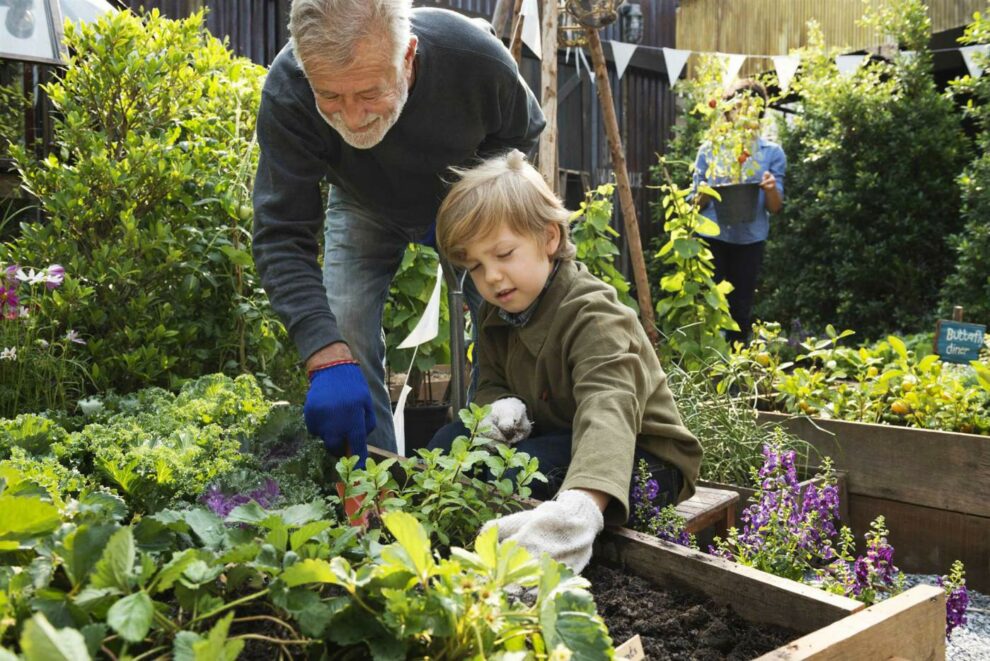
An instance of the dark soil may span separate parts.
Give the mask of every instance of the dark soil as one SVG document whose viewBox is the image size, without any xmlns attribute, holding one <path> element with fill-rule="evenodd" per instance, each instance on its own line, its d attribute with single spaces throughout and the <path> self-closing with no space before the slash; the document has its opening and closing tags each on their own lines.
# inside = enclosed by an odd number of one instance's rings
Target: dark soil
<svg viewBox="0 0 990 661">
<path fill-rule="evenodd" d="M 694 660 L 701 661 L 754 659 L 799 637 L 796 632 L 778 627 L 753 624 L 737 615 L 728 607 L 715 604 L 711 599 L 690 593 L 656 588 L 638 577 L 599 565 L 591 565 L 581 574 L 590 581 L 599 613 L 608 627 L 614 645 L 619 646 L 638 633 L 648 659 L 665 661 Z"/>
</svg>

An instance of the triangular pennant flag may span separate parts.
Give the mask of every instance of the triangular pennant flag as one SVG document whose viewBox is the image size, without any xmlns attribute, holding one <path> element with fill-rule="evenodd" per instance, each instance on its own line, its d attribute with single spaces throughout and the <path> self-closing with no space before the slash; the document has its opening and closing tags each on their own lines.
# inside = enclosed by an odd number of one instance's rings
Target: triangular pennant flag
<svg viewBox="0 0 990 661">
<path fill-rule="evenodd" d="M 442 265 L 438 264 L 436 282 L 430 298 L 422 316 L 413 330 L 402 342 L 398 348 L 415 348 L 397 404 L 393 413 L 393 422 L 398 454 L 405 456 L 404 415 L 404 407 L 408 394 L 413 390 L 408 384 L 408 377 L 415 363 L 416 354 L 420 345 L 433 339 L 439 334 L 440 305 L 443 277 Z"/>
<path fill-rule="evenodd" d="M 523 4 L 520 11 L 520 15 L 524 17 L 521 38 L 523 43 L 527 45 L 537 58 L 542 60 L 541 30 L 538 5 L 537 0 L 524 0 Z"/>
<path fill-rule="evenodd" d="M 618 79 L 622 78 L 624 72 L 637 48 L 637 45 L 613 40 L 611 42 L 612 52 L 614 60 Z"/>
<path fill-rule="evenodd" d="M 591 84 L 594 85 L 596 84 L 595 74 L 589 64 L 585 56 L 582 48 L 578 48 L 576 52 L 578 58 L 583 64 L 589 75 Z"/>
<path fill-rule="evenodd" d="M 672 87 L 678 80 L 686 62 L 691 53 L 689 50 L 683 50 L 664 47 L 663 51 L 669 84 Z"/>
<path fill-rule="evenodd" d="M 565 54 L 565 64 L 569 64 L 569 62 L 571 55 L 572 48 L 569 45 L 566 49 Z"/>
<path fill-rule="evenodd" d="M 436 282 L 430 298 L 422 316 L 413 330 L 397 348 L 403 349 L 416 347 L 435 338 L 438 334 L 440 313 L 440 299 L 443 277 L 442 265 L 438 264 Z"/>
<path fill-rule="evenodd" d="M 412 391 L 412 387 L 408 383 L 404 383 L 393 413 L 393 425 L 397 448 L 397 453 L 402 456 L 406 456 L 405 451 L 404 410 L 408 396 Z"/>
<path fill-rule="evenodd" d="M 851 77 L 866 58 L 866 54 L 859 54 L 857 55 L 839 55 L 835 57 L 836 64 L 840 74 L 845 77 Z"/>
<path fill-rule="evenodd" d="M 734 83 L 741 68 L 747 57 L 745 54 L 729 54 L 719 53 L 718 55 L 722 58 L 723 66 L 723 79 L 724 87 L 727 88 Z"/>
<path fill-rule="evenodd" d="M 800 56 L 792 55 L 794 56 L 773 56 L 772 59 L 776 71 L 781 92 L 786 92 L 800 64 Z"/>
<path fill-rule="evenodd" d="M 971 77 L 978 78 L 982 76 L 984 70 L 983 65 L 988 54 L 990 54 L 990 45 L 974 45 L 959 48 L 964 60 L 967 68 Z M 984 56 L 977 61 L 976 56 L 978 55 Z"/>
</svg>

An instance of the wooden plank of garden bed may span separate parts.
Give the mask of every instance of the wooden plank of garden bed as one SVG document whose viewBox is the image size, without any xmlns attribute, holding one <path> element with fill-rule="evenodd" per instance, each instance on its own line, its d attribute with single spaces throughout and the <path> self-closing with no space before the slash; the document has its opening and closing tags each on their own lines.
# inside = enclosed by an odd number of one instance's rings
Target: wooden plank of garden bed
<svg viewBox="0 0 990 661">
<path fill-rule="evenodd" d="M 904 572 L 947 574 L 954 560 L 960 560 L 965 564 L 967 585 L 982 592 L 990 592 L 990 517 L 981 517 L 855 494 L 850 497 L 851 526 L 861 537 L 876 516 L 883 515 L 890 533 L 888 538 L 895 551 L 895 563 Z"/>
<path fill-rule="evenodd" d="M 778 423 L 813 445 L 823 454 L 831 456 L 837 468 L 848 471 L 848 492 L 990 518 L 990 437 L 971 434 L 954 433 L 885 425 L 821 419 L 793 418 L 782 414 L 760 412 L 758 418 L 761 423 Z"/>
<path fill-rule="evenodd" d="M 705 594 L 718 603 L 725 604 L 749 621 L 781 626 L 804 633 L 816 630 L 864 608 L 863 603 L 833 594 L 704 553 L 669 543 L 623 528 L 608 528 L 599 538 L 595 550 L 595 557 L 603 562 L 621 567 L 658 586 L 671 586 Z"/>
<path fill-rule="evenodd" d="M 872 606 L 809 634 L 761 657 L 757 661 L 789 660 L 842 661 L 855 658 L 860 661 L 885 660 L 898 656 L 914 660 L 942 661 L 945 657 L 945 595 L 941 588 L 928 585 L 919 585 L 901 594 Z"/>
</svg>

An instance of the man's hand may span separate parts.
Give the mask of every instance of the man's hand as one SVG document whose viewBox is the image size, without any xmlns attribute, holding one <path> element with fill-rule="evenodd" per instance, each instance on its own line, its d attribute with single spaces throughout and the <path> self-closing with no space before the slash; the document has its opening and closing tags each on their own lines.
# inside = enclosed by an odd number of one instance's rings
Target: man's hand
<svg viewBox="0 0 990 661">
<path fill-rule="evenodd" d="M 305 422 L 310 433 L 321 438 L 327 450 L 337 456 L 352 454 L 360 457 L 358 467 L 363 468 L 368 454 L 366 438 L 376 425 L 370 393 L 366 381 L 357 364 L 352 359 L 341 362 L 331 361 L 328 366 L 318 367 L 310 373 L 310 386 L 303 409 Z"/>
<path fill-rule="evenodd" d="M 514 540 L 538 558 L 545 551 L 555 560 L 566 564 L 577 573 L 581 572 L 591 559 L 594 539 L 604 526 L 602 511 L 592 496 L 581 490 L 572 489 L 559 493 L 555 500 L 545 502 L 534 509 L 505 516 L 486 523 L 482 531 L 494 525 L 498 527 L 498 541 Z"/>
<path fill-rule="evenodd" d="M 492 402 L 490 414 L 483 420 L 482 425 L 489 424 L 490 430 L 486 436 L 494 440 L 512 445 L 528 438 L 532 430 L 532 424 L 528 417 L 525 403 L 517 397 L 508 397 Z"/>
</svg>

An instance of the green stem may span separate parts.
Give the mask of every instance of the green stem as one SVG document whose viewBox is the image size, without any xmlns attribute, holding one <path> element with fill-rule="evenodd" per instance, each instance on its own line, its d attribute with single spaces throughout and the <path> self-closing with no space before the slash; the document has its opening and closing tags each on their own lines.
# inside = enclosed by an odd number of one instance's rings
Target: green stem
<svg viewBox="0 0 990 661">
<path fill-rule="evenodd" d="M 131 661 L 139 661 L 144 658 L 149 657 L 161 651 L 167 651 L 169 648 L 166 646 L 159 646 L 147 651 L 132 658 Z"/>
<path fill-rule="evenodd" d="M 242 604 L 247 603 L 268 594 L 270 590 L 266 589 L 260 591 L 225 604 L 204 614 L 199 615 L 193 618 L 189 623 L 190 624 L 212 617 L 229 609 Z"/>
</svg>

